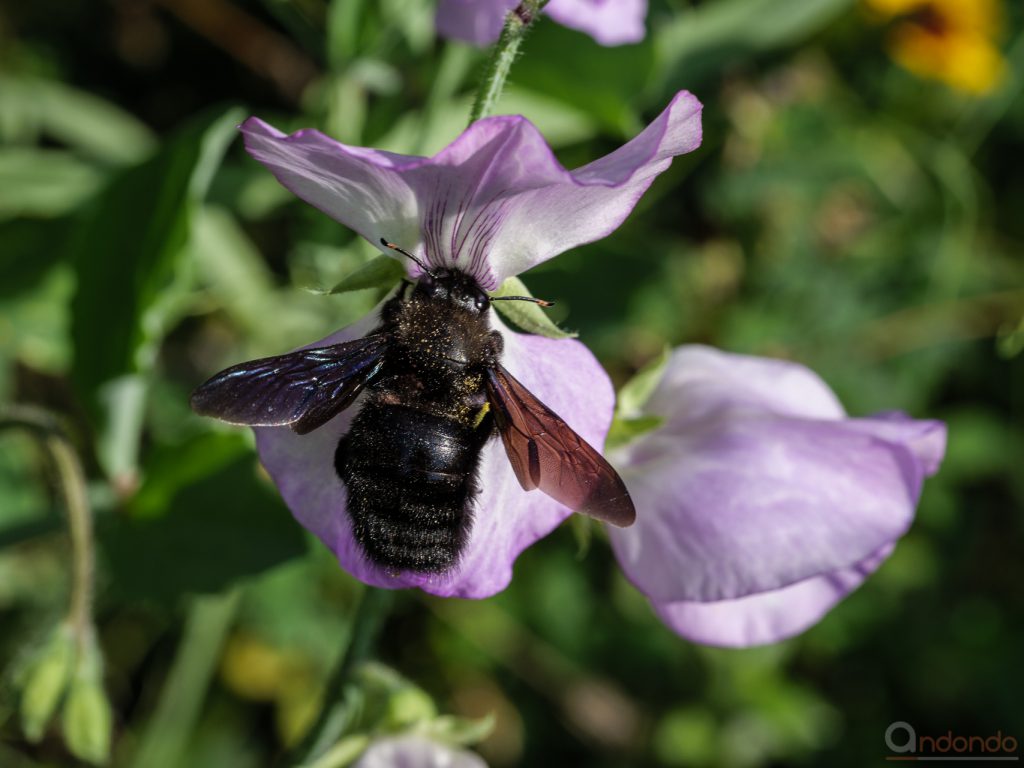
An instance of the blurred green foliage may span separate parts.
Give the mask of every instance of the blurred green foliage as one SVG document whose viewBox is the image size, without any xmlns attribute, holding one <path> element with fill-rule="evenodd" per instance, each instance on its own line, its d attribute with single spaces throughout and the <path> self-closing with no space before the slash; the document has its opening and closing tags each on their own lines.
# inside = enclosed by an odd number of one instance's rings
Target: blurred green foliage
<svg viewBox="0 0 1024 768">
<path fill-rule="evenodd" d="M 674 164 L 615 235 L 548 262 L 523 278 L 533 293 L 559 302 L 550 315 L 592 347 L 620 385 L 669 345 L 700 341 L 736 351 L 795 358 L 821 372 L 854 415 L 895 408 L 948 421 L 951 441 L 944 468 L 926 486 L 916 525 L 879 573 L 807 634 L 772 648 L 726 651 L 694 647 L 666 631 L 618 571 L 599 533 L 580 556 L 568 525 L 522 556 L 511 589 L 488 601 L 467 604 L 402 593 L 382 635 L 377 655 L 436 698 L 440 711 L 495 720 L 480 749 L 491 765 L 862 766 L 882 760 L 888 723 L 908 720 L 923 733 L 1023 734 L 1019 692 L 1024 684 L 1024 355 L 1024 177 L 1019 156 L 1024 135 L 1024 20 L 1019 4 L 1005 4 L 1002 37 L 1009 70 L 998 90 L 972 98 L 899 70 L 885 55 L 885 31 L 851 0 L 652 0 L 645 43 L 609 50 L 559 25 L 543 21 L 527 41 L 500 107 L 533 119 L 569 167 L 589 162 L 637 132 L 682 87 L 705 103 L 705 146 Z M 227 364 L 310 342 L 365 314 L 379 298 L 376 290 L 330 291 L 359 270 L 372 287 L 374 249 L 288 194 L 232 140 L 234 123 L 253 112 L 284 128 L 316 126 L 345 141 L 405 152 L 433 153 L 463 128 L 484 52 L 436 40 L 428 0 L 161 0 L 157 3 L 0 2 L 0 402 L 33 402 L 64 415 L 88 470 L 101 550 L 96 614 L 113 711 L 113 765 L 268 766 L 315 718 L 328 676 L 346 645 L 360 588 L 294 523 L 256 463 L 249 435 L 193 417 L 186 404 L 191 387 Z M 64 606 L 68 575 L 59 501 L 44 454 L 24 435 L 0 432 L 0 661 L 0 766 L 70 765 L 56 731 L 32 746 L 19 731 L 14 677 Z"/>
</svg>

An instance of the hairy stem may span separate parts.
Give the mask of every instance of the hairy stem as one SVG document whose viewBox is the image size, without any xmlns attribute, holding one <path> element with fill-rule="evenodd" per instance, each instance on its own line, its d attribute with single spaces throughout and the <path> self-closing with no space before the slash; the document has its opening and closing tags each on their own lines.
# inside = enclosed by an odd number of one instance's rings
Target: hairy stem
<svg viewBox="0 0 1024 768">
<path fill-rule="evenodd" d="M 93 593 L 94 559 L 92 515 L 88 500 L 84 474 L 76 452 L 54 415 L 41 408 L 25 405 L 12 405 L 0 408 L 0 430 L 18 428 L 26 430 L 37 437 L 48 452 L 54 465 L 67 514 L 72 553 L 72 574 L 68 618 L 80 651 L 92 633 L 91 609 Z"/>
<path fill-rule="evenodd" d="M 469 120 L 470 124 L 493 113 L 521 44 L 527 33 L 539 16 L 547 0 L 524 0 L 516 8 L 508 13 L 501 35 L 492 52 L 476 95 Z"/>
</svg>

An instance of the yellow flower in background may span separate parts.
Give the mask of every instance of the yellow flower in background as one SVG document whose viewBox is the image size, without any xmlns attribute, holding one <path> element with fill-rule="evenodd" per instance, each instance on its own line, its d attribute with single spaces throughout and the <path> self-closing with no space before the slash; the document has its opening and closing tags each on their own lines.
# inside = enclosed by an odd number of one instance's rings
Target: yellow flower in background
<svg viewBox="0 0 1024 768">
<path fill-rule="evenodd" d="M 885 20 L 899 18 L 889 41 L 889 53 L 900 65 L 917 75 L 939 80 L 960 91 L 979 95 L 988 92 L 999 83 L 1006 66 L 996 42 L 1000 31 L 1001 9 L 997 0 L 864 0 L 867 7 Z"/>
</svg>

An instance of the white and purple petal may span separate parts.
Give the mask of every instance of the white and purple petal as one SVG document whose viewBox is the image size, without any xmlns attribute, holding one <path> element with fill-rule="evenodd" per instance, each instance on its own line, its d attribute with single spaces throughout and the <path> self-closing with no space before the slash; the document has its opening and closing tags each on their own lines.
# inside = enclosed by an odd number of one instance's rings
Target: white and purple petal
<svg viewBox="0 0 1024 768">
<path fill-rule="evenodd" d="M 354 765 L 354 768 L 487 768 L 486 763 L 475 753 L 445 745 L 415 734 L 409 734 L 400 736 L 386 737 L 375 740 Z"/>
<path fill-rule="evenodd" d="M 639 509 L 637 523 L 630 529 L 610 530 L 613 547 L 626 573 L 677 630 L 687 618 L 700 619 L 704 636 L 710 637 L 714 616 L 722 617 L 724 634 L 731 625 L 735 636 L 770 637 L 769 627 L 799 630 L 856 585 L 868 569 L 910 527 L 925 475 L 935 472 L 944 450 L 944 425 L 890 414 L 866 419 L 849 419 L 828 387 L 807 368 L 788 362 L 735 355 L 692 345 L 675 351 L 643 411 L 665 419 L 661 427 L 611 455 Z M 792 615 L 784 616 L 786 605 L 793 607 Z"/>
<path fill-rule="evenodd" d="M 347 492 L 334 470 L 334 455 L 339 439 L 348 430 L 359 403 L 308 435 L 298 435 L 288 428 L 255 428 L 259 456 L 297 520 L 321 539 L 334 552 L 343 568 L 366 583 L 387 588 L 417 587 L 435 595 L 482 599 L 503 590 L 511 579 L 513 563 L 523 550 L 552 531 L 572 512 L 540 491 L 523 492 L 512 470 L 500 440 L 492 439 L 484 446 L 479 472 L 481 490 L 474 504 L 474 519 L 464 555 L 452 570 L 443 574 L 390 573 L 367 559 L 355 539 L 346 509 Z M 602 446 L 610 424 L 614 395 L 608 376 L 583 344 L 571 339 L 556 340 L 511 332 L 496 320 L 494 325 L 505 337 L 502 365 L 594 446 Z M 374 315 L 310 346 L 318 347 L 363 336 L 375 323 Z"/>
<path fill-rule="evenodd" d="M 612 46 L 639 42 L 644 39 L 646 32 L 644 23 L 647 11 L 647 0 L 552 0 L 545 8 L 544 12 L 560 24 L 588 34 L 601 45 Z"/>
<path fill-rule="evenodd" d="M 562 167 L 534 125 L 520 116 L 493 117 L 476 122 L 433 158 L 411 157 L 341 144 L 309 129 L 287 136 L 255 117 L 241 125 L 248 151 L 275 174 L 281 183 L 303 199 L 353 229 L 377 247 L 383 237 L 423 256 L 432 267 L 456 267 L 474 276 L 486 290 L 495 290 L 504 280 L 569 249 L 610 235 L 624 220 L 656 177 L 668 168 L 673 157 L 696 149 L 701 141 L 700 103 L 690 94 L 682 91 L 643 132 L 613 153 L 571 172 Z"/>
<path fill-rule="evenodd" d="M 644 20 L 647 12 L 647 0 L 551 0 L 542 11 L 560 24 L 587 34 L 600 44 L 610 46 L 640 42 L 645 36 Z M 519 0 L 439 0 L 436 22 L 438 30 L 443 37 L 460 40 L 479 46 L 489 45 L 499 38 L 507 14 L 519 5 Z"/>
<path fill-rule="evenodd" d="M 519 4 L 519 0 L 439 0 L 436 17 L 436 25 L 438 33 L 445 38 L 464 41 L 479 47 L 487 46 L 498 40 L 507 15 L 511 11 Z"/>
</svg>

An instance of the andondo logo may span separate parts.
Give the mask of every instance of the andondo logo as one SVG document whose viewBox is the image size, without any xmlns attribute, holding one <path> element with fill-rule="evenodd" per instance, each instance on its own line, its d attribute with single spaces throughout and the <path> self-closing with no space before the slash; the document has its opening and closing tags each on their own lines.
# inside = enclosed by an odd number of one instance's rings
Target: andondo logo
<svg viewBox="0 0 1024 768">
<path fill-rule="evenodd" d="M 924 761 L 1005 762 L 1019 761 L 1017 738 L 998 730 L 988 736 L 955 734 L 951 729 L 940 735 L 918 735 L 912 724 L 902 721 L 890 723 L 885 733 L 885 743 L 892 754 L 885 756 L 886 761 Z"/>
</svg>

